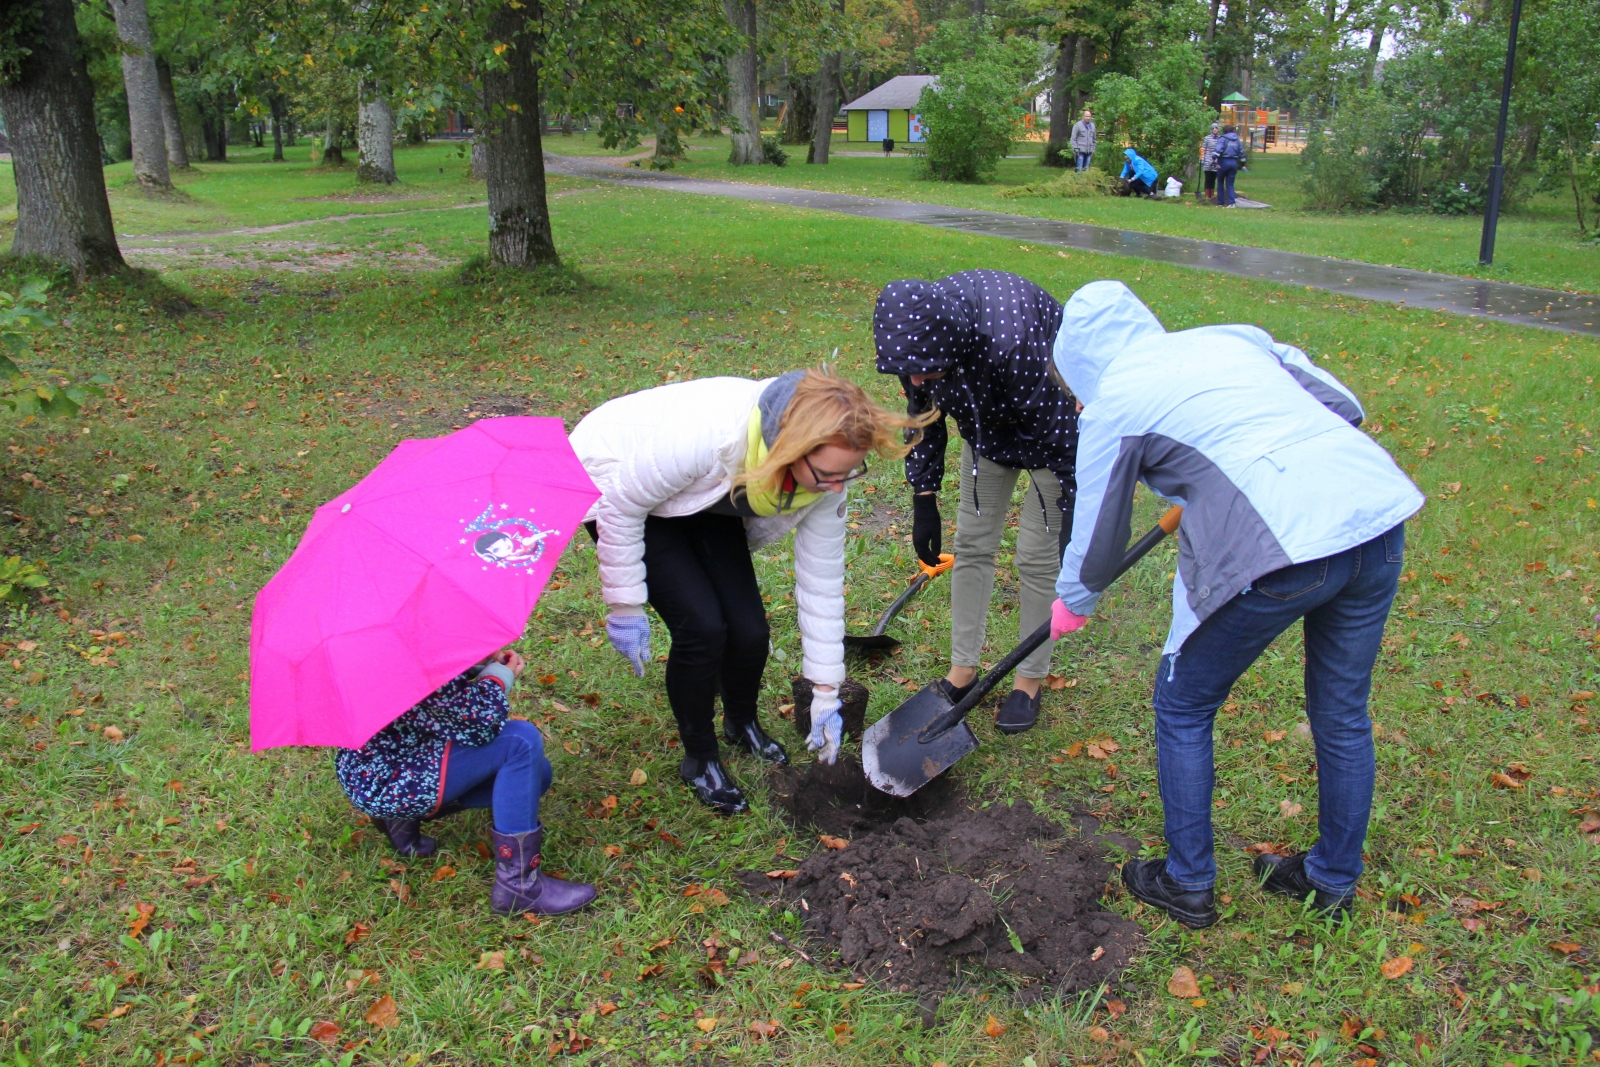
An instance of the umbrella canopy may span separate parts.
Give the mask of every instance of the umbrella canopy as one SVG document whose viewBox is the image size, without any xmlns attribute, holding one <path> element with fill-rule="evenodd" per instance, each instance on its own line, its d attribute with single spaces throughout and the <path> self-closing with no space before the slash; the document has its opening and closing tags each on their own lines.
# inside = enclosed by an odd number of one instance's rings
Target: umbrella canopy
<svg viewBox="0 0 1600 1067">
<path fill-rule="evenodd" d="M 567 441 L 563 423 L 557 418 L 510 417 L 484 420 L 442 438 L 404 441 L 361 482 L 317 510 L 295 552 L 256 597 L 251 634 L 251 734 L 253 750 L 290 745 L 359 747 L 410 707 L 483 657 L 520 637 L 556 562 L 588 509 L 600 495 Z"/>
</svg>

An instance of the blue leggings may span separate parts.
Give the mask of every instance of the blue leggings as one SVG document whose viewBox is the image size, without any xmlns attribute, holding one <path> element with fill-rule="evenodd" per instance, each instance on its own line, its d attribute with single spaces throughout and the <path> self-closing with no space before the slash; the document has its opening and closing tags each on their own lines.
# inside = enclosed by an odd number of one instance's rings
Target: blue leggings
<svg viewBox="0 0 1600 1067">
<path fill-rule="evenodd" d="M 485 747 L 470 747 L 452 743 L 448 752 L 443 794 L 444 803 L 458 800 L 467 808 L 491 808 L 494 828 L 500 833 L 513 834 L 539 829 L 539 801 L 552 784 L 553 770 L 545 754 L 542 734 L 532 723 L 512 718 L 505 723 L 498 737 Z"/>
</svg>

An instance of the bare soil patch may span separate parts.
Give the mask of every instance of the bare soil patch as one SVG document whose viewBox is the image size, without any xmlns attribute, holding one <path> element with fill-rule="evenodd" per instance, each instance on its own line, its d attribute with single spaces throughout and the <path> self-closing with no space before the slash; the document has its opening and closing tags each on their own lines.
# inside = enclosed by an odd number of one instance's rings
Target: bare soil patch
<svg viewBox="0 0 1600 1067">
<path fill-rule="evenodd" d="M 791 880 L 751 876 L 745 882 L 756 894 L 774 896 L 799 913 L 812 940 L 833 947 L 852 970 L 898 991 L 917 995 L 930 1022 L 938 1002 L 963 973 L 1003 973 L 1020 982 L 1024 1002 L 1115 984 L 1144 941 L 1140 927 L 1099 904 L 1113 870 L 1097 840 L 1072 837 L 1025 802 L 976 807 L 953 780 L 939 780 L 909 799 L 887 797 L 867 785 L 858 762 L 841 760 L 838 766 L 776 771 L 773 779 L 778 800 L 797 821 L 835 838 L 856 834 L 843 849 L 835 843 L 805 860 Z"/>
</svg>

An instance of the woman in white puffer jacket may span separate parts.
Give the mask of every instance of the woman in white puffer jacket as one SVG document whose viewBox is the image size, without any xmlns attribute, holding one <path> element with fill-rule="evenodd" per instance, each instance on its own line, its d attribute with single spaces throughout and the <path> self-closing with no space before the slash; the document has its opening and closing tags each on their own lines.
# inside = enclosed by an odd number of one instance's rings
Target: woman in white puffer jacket
<svg viewBox="0 0 1600 1067">
<path fill-rule="evenodd" d="M 749 807 L 740 789 L 723 767 L 714 726 L 714 699 L 723 696 L 725 740 L 766 762 L 787 763 L 787 755 L 757 721 L 757 700 L 769 646 L 769 626 L 750 551 L 795 531 L 795 596 L 803 647 L 802 673 L 814 684 L 809 745 L 831 764 L 841 741 L 838 687 L 843 680 L 845 487 L 864 473 L 868 451 L 895 458 L 905 455 L 902 429 L 928 421 L 897 415 L 874 403 L 861 388 L 823 367 L 759 381 L 724 376 L 679 383 L 618 397 L 587 415 L 571 434 L 571 444 L 603 495 L 588 516 L 597 544 L 609 639 L 641 678 L 650 659 L 648 602 L 666 624 L 673 640 L 666 667 L 666 688 L 685 752 L 679 773 L 701 801 L 721 813 L 738 814 Z"/>
</svg>

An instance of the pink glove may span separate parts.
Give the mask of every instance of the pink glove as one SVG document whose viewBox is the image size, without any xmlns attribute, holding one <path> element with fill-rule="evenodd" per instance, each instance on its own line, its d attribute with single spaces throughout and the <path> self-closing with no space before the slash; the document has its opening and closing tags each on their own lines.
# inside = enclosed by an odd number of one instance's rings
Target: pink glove
<svg viewBox="0 0 1600 1067">
<path fill-rule="evenodd" d="M 1081 616 L 1074 613 L 1058 598 L 1052 605 L 1050 639 L 1054 641 L 1083 627 L 1087 621 L 1087 616 Z"/>
</svg>

